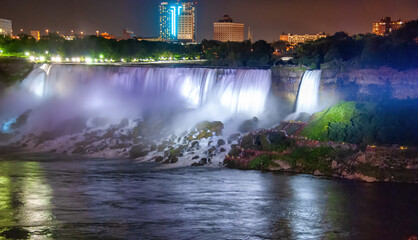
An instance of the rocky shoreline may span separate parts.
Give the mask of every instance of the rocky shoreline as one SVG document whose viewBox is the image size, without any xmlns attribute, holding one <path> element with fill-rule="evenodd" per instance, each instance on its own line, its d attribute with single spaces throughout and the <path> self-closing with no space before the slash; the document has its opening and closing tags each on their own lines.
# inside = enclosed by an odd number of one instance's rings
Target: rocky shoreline
<svg viewBox="0 0 418 240">
<path fill-rule="evenodd" d="M 366 149 L 361 149 L 357 144 L 353 144 L 330 142 L 321 142 L 296 136 L 288 136 L 283 130 L 285 123 L 274 129 L 266 130 L 261 130 L 244 135 L 237 145 L 233 145 L 231 150 L 224 161 L 225 167 L 247 170 L 275 171 L 312 174 L 318 176 L 334 177 L 371 182 L 383 181 L 390 182 L 418 183 L 418 149 L 414 147 L 407 148 L 407 147 L 395 145 L 389 146 L 379 146 L 371 145 L 366 147 Z M 296 123 L 291 125 L 298 125 L 303 126 L 303 124 Z"/>
<path fill-rule="evenodd" d="M 299 135 L 307 123 L 293 121 L 289 122 L 283 122 L 278 126 L 272 129 L 262 129 L 254 130 L 257 126 L 256 119 L 247 120 L 239 128 L 247 133 L 225 134 L 223 123 L 218 121 L 211 122 L 207 121 L 201 122 L 191 129 L 178 134 L 169 133 L 163 121 L 135 121 L 124 119 L 118 124 L 109 124 L 106 119 L 97 118 L 89 121 L 90 127 L 85 128 L 85 119 L 75 119 L 66 123 L 55 130 L 38 134 L 32 134 L 24 136 L 10 146 L 29 152 L 43 152 L 79 156 L 106 158 L 131 158 L 143 161 L 153 161 L 178 167 L 191 166 L 223 166 L 236 169 L 288 172 L 309 174 L 370 182 L 384 181 L 389 182 L 418 183 L 418 148 L 395 145 L 382 146 L 370 145 L 366 146 L 332 141 L 323 142 L 310 139 Z"/>
</svg>

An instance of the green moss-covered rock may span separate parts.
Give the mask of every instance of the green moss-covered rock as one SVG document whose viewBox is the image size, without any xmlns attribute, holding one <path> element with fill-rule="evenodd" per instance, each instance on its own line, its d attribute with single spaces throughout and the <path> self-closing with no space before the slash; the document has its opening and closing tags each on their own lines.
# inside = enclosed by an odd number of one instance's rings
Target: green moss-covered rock
<svg viewBox="0 0 418 240">
<path fill-rule="evenodd" d="M 206 131 L 215 132 L 217 136 L 222 135 L 222 131 L 224 127 L 224 125 L 222 122 L 218 121 L 208 122 L 210 121 L 204 121 L 196 125 L 196 129 L 200 132 L 201 131 Z"/>
</svg>

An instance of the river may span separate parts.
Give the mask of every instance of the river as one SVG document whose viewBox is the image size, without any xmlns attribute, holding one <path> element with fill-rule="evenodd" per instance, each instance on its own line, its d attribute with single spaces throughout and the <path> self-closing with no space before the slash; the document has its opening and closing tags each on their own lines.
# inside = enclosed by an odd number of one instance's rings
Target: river
<svg viewBox="0 0 418 240">
<path fill-rule="evenodd" d="M 9 155 L 0 156 L 0 239 L 210 239 L 405 239 L 418 233 L 418 191 L 417 185 L 389 183 L 366 183 L 344 180 L 320 178 L 312 176 L 203 167 L 167 168 L 159 164 L 138 162 L 130 159 L 83 159 L 45 155 Z"/>
</svg>

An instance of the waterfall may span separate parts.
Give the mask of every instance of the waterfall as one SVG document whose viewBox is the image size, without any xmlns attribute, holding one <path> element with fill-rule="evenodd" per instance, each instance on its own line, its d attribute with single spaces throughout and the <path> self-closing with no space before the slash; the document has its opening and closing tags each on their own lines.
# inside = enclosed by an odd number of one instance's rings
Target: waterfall
<svg viewBox="0 0 418 240">
<path fill-rule="evenodd" d="M 303 76 L 301 82 L 299 90 L 296 105 L 296 112 L 298 113 L 305 112 L 311 114 L 316 112 L 318 103 L 318 91 L 321 78 L 321 70 L 314 70 L 312 71 L 306 71 Z"/>
<path fill-rule="evenodd" d="M 71 65 L 52 65 L 44 64 L 38 68 L 34 69 L 21 84 L 21 88 L 44 100 L 51 99 L 71 99 L 78 107 L 110 106 L 135 105 L 137 109 L 152 108 L 157 102 L 160 106 L 166 104 L 170 106 L 183 105 L 188 108 L 197 109 L 208 104 L 216 105 L 218 109 L 224 109 L 231 114 L 242 114 L 252 117 L 264 111 L 264 105 L 271 86 L 271 70 L 241 69 L 180 68 L 136 67 L 93 66 Z"/>
<path fill-rule="evenodd" d="M 318 110 L 318 94 L 319 86 L 321 78 L 321 70 L 315 70 L 311 71 L 306 71 L 303 76 L 300 85 L 296 101 L 296 112 L 292 113 L 285 117 L 285 120 L 294 120 L 299 119 L 301 115 L 300 113 L 307 113 L 312 114 Z"/>
</svg>

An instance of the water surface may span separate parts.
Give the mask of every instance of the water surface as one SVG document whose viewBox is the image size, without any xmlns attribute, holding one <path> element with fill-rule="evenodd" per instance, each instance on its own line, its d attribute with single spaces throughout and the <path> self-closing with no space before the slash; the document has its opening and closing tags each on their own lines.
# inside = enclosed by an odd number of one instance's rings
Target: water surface
<svg viewBox="0 0 418 240">
<path fill-rule="evenodd" d="M 312 176 L 232 170 L 221 168 L 193 168 L 161 169 L 161 165 L 150 163 L 141 163 L 126 159 L 109 160 L 101 159 L 70 159 L 53 156 L 9 156 L 0 158 L 0 238 L 23 239 L 404 239 L 412 235 L 417 235 L 418 225 L 418 194 L 416 185 L 387 183 L 364 183 L 342 180 L 317 178 Z"/>
</svg>

